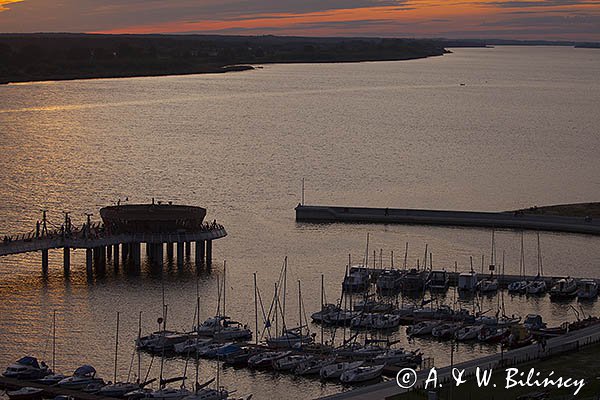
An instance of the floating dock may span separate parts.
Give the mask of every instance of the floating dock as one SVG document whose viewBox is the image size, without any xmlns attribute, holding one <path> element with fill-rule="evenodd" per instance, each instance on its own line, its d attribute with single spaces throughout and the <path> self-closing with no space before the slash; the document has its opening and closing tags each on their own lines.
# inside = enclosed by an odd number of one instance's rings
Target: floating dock
<svg viewBox="0 0 600 400">
<path fill-rule="evenodd" d="M 588 217 L 569 217 L 529 214 L 522 212 L 486 212 L 464 211 L 412 209 L 392 208 L 378 208 L 306 205 L 300 204 L 295 208 L 297 222 L 322 223 L 355 223 L 391 224 L 439 225 L 444 226 L 476 227 L 500 229 L 536 230 L 596 235 L 600 235 L 600 219 L 595 219 Z"/>
</svg>

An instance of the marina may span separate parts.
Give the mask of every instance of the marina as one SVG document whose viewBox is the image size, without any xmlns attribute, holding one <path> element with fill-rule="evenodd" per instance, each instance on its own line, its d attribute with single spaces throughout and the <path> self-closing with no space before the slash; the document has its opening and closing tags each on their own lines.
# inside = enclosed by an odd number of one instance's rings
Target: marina
<svg viewBox="0 0 600 400">
<path fill-rule="evenodd" d="M 493 210 L 515 210 L 535 204 L 566 204 L 597 200 L 597 186 L 590 179 L 598 168 L 595 106 L 598 102 L 596 53 L 582 53 L 569 48 L 500 46 L 496 49 L 454 49 L 447 56 L 411 62 L 304 65 L 274 65 L 238 74 L 111 79 L 7 85 L 0 95 L 0 122 L 3 127 L 0 221 L 0 373 L 21 357 L 33 356 L 67 378 L 83 365 L 91 365 L 114 393 L 156 379 L 144 388 L 177 397 L 209 382 L 205 389 L 229 391 L 232 398 L 303 400 L 331 396 L 380 398 L 397 393 L 394 378 L 399 369 L 418 360 L 417 370 L 495 363 L 508 354 L 535 360 L 542 341 L 547 340 L 545 359 L 554 360 L 563 346 L 576 357 L 576 340 L 586 354 L 585 340 L 596 330 L 599 245 L 597 233 L 578 230 L 597 226 L 597 218 L 574 217 L 576 228 L 539 226 L 539 215 L 533 225 L 514 228 L 497 221 L 498 214 L 508 221 L 530 218 Z M 119 232 L 104 221 L 101 209 L 129 205 L 158 209 L 181 205 L 206 209 L 201 225 L 184 231 L 166 226 L 151 232 L 144 225 Z M 307 179 L 307 204 L 360 205 L 378 215 L 378 221 L 296 220 L 301 178 Z M 418 221 L 391 223 L 385 218 L 386 204 L 394 214 L 412 210 L 483 210 L 495 218 L 489 225 Z M 43 396 L 105 397 L 100 394 L 75 394 L 57 386 Z M 289 265 L 286 287 L 278 280 L 285 257 Z M 138 351 L 137 340 L 154 335 L 155 343 Z M 422 323 L 423 334 L 408 335 L 407 329 Z M 370 235 L 368 264 L 364 262 L 366 234 Z M 508 341 L 506 325 L 515 325 L 513 339 Z M 491 231 L 495 231 L 495 251 L 490 250 Z M 543 271 L 538 266 L 538 253 L 543 257 Z M 300 342 L 302 349 L 284 346 Z"/>
</svg>

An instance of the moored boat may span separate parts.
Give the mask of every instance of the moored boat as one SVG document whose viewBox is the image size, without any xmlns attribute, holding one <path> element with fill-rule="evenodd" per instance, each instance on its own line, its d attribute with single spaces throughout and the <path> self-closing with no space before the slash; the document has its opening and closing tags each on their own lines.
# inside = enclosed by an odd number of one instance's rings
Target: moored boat
<svg viewBox="0 0 600 400">
<path fill-rule="evenodd" d="M 29 356 L 27 356 L 20 359 L 14 363 L 9 365 L 3 373 L 3 377 L 27 380 L 33 380 L 40 379 L 52 373 L 49 367 L 43 362 L 38 362 L 37 358 Z"/>
<path fill-rule="evenodd" d="M 341 362 L 335 363 L 328 365 L 322 367 L 319 373 L 321 378 L 326 379 L 334 379 L 338 378 L 347 370 L 357 368 L 363 365 L 365 361 L 357 361 L 353 362 Z"/>
<path fill-rule="evenodd" d="M 566 277 L 568 278 L 559 279 L 554 286 L 550 289 L 550 300 L 566 300 L 571 299 L 577 296 L 577 292 L 578 288 L 576 280 L 570 277 Z"/>
<path fill-rule="evenodd" d="M 381 365 L 365 366 L 364 365 L 352 369 L 348 369 L 342 373 L 340 377 L 340 381 L 344 383 L 357 383 L 364 382 L 380 378 L 382 374 L 385 365 Z"/>
</svg>

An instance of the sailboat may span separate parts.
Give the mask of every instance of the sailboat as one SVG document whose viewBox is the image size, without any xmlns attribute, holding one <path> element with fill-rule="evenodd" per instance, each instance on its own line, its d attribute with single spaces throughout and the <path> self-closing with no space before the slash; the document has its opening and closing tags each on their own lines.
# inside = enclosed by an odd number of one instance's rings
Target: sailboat
<svg viewBox="0 0 600 400">
<path fill-rule="evenodd" d="M 226 315 L 226 261 L 224 261 L 223 270 L 223 284 L 222 291 L 219 289 L 217 312 L 216 316 L 208 319 L 202 324 L 198 324 L 196 331 L 197 335 L 212 337 L 215 341 L 236 340 L 248 340 L 252 338 L 252 331 L 245 325 L 243 325 L 239 322 L 231 320 L 231 318 Z M 221 292 L 222 294 L 222 312 L 221 309 Z"/>
<path fill-rule="evenodd" d="M 287 257 L 285 257 L 282 274 L 284 291 L 283 296 L 283 308 L 281 311 L 283 322 L 283 327 L 282 334 L 275 337 L 271 337 L 267 339 L 267 346 L 275 348 L 296 348 L 304 344 L 308 344 L 314 342 L 314 335 L 310 335 L 308 332 L 308 325 L 303 325 L 302 312 L 302 305 L 301 284 L 298 280 L 298 296 L 299 326 L 291 329 L 286 328 L 285 319 L 285 304 L 286 292 L 285 294 L 287 271 Z M 279 307 L 279 297 L 276 290 L 276 295 L 274 301 L 276 311 Z"/>
<path fill-rule="evenodd" d="M 114 376 L 113 383 L 102 387 L 99 391 L 99 395 L 109 397 L 114 397 L 118 398 L 123 397 L 128 393 L 137 390 L 142 389 L 147 385 L 155 381 L 157 379 L 153 379 L 147 382 L 141 383 L 139 375 L 140 365 L 140 360 L 138 355 L 138 377 L 137 382 L 133 382 L 127 381 L 123 382 L 117 381 L 118 350 L 119 340 L 119 312 L 117 312 L 116 332 L 115 341 L 115 353 Z M 141 333 L 141 311 L 140 313 L 138 334 L 138 338 Z"/>
<path fill-rule="evenodd" d="M 545 280 L 542 278 L 543 274 L 543 269 L 541 253 L 540 242 L 540 236 L 537 232 L 537 269 L 538 269 L 536 278 L 528 283 L 526 290 L 527 294 L 532 295 L 537 295 L 545 293 L 547 290 L 547 286 Z"/>
<path fill-rule="evenodd" d="M 508 289 L 509 293 L 525 293 L 527 289 L 528 282 L 523 279 L 518 281 L 512 282 L 508 285 Z M 524 247 L 524 234 L 525 233 L 521 232 L 520 258 L 520 270 L 519 272 L 520 276 L 524 278 L 525 274 Z"/>
<path fill-rule="evenodd" d="M 485 279 L 481 280 L 478 285 L 480 293 L 489 293 L 496 292 L 499 286 L 498 279 L 494 277 L 495 266 L 496 262 L 495 253 L 495 232 L 496 231 L 492 230 L 491 249 L 491 255 L 489 269 L 490 273 L 490 277 Z M 482 270 L 484 261 L 482 256 Z"/>
</svg>

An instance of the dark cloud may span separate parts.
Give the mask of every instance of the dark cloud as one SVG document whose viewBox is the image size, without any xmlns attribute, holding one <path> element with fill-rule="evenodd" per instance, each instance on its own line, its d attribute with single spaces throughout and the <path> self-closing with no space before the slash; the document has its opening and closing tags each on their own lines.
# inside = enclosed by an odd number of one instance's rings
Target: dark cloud
<svg viewBox="0 0 600 400">
<path fill-rule="evenodd" d="M 522 1 L 516 0 L 512 1 L 502 1 L 482 2 L 479 4 L 490 6 L 505 8 L 519 8 L 542 7 L 555 7 L 562 6 L 585 5 L 593 4 L 598 5 L 598 0 L 548 0 L 534 1 L 524 0 Z"/>
<path fill-rule="evenodd" d="M 218 20 L 238 20 L 248 15 L 288 13 L 292 14 L 380 6 L 401 6 L 409 0 L 260 0 L 252 1 L 230 0 L 108 0 L 64 0 L 59 2 L 44 0 L 25 0 L 22 2 L 9 4 L 4 6 L 10 10 L 0 13 L 0 24 L 2 31 L 95 31 L 126 27 L 134 25 L 149 25 L 177 21 Z"/>
</svg>

